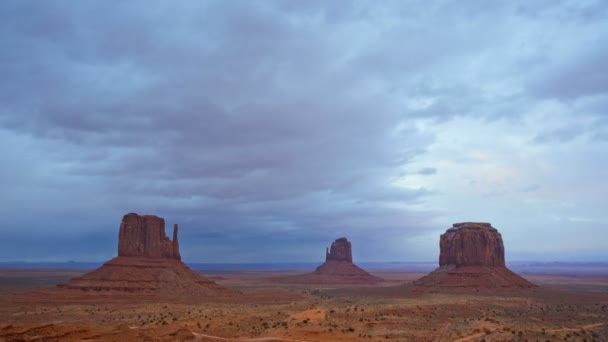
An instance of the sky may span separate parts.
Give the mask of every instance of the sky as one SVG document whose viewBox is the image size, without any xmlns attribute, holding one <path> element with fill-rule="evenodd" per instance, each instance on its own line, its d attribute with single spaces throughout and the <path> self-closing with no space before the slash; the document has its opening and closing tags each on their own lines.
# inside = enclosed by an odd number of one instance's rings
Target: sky
<svg viewBox="0 0 608 342">
<path fill-rule="evenodd" d="M 0 261 L 104 261 L 116 256 L 119 222 L 129 212 L 164 216 L 168 229 L 178 222 L 182 258 L 190 262 L 308 262 L 324 260 L 325 246 L 344 235 L 352 242 L 354 261 L 437 261 L 439 252 L 439 235 L 457 221 L 491 222 L 503 235 L 507 261 L 608 261 L 608 1 L 248 1 L 50 1 L 4 0 L 0 2 L 0 218 Z"/>
</svg>

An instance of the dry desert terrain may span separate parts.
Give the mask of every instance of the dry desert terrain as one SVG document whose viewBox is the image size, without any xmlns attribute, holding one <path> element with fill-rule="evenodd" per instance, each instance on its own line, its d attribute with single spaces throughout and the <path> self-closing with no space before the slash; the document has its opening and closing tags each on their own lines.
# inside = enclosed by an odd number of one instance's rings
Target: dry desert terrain
<svg viewBox="0 0 608 342">
<path fill-rule="evenodd" d="M 242 295 L 236 300 L 221 298 L 199 301 L 195 299 L 165 302 L 113 299 L 111 294 L 85 294 L 89 300 L 78 303 L 52 296 L 55 286 L 89 270 L 22 269 L 6 268 L 0 271 L 0 341 L 309 341 L 608 341 L 608 275 L 526 274 L 525 278 L 542 287 L 529 291 L 497 294 L 489 293 L 428 293 L 415 291 L 410 283 L 425 274 L 419 272 L 379 271 L 371 273 L 384 279 L 381 284 L 360 286 L 330 286 L 283 284 L 275 279 L 303 272 L 283 271 L 240 271 L 205 273 L 206 277 L 226 287 L 240 291 Z"/>
</svg>

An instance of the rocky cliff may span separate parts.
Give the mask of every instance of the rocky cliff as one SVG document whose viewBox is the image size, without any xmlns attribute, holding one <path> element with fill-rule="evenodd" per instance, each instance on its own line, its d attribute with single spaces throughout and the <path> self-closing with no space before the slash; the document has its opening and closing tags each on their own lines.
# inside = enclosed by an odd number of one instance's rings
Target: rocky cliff
<svg viewBox="0 0 608 342">
<path fill-rule="evenodd" d="M 455 223 L 452 228 L 448 229 L 445 233 L 440 236 L 440 247 L 439 266 L 454 266 L 458 267 L 465 266 L 505 266 L 504 249 L 502 237 L 500 233 L 488 223 L 463 222 L 465 223 Z"/>
<path fill-rule="evenodd" d="M 330 248 L 326 250 L 326 261 L 344 261 L 352 263 L 352 247 L 350 242 L 344 237 L 342 237 L 337 239 L 332 243 Z"/>
<path fill-rule="evenodd" d="M 181 260 L 177 238 L 178 230 L 177 224 L 174 225 L 173 238 L 173 242 L 165 235 L 165 223 L 164 219 L 153 215 L 139 215 L 134 213 L 130 213 L 123 216 L 120 226 L 118 248 L 118 256 L 135 257 L 161 258 Z"/>
</svg>

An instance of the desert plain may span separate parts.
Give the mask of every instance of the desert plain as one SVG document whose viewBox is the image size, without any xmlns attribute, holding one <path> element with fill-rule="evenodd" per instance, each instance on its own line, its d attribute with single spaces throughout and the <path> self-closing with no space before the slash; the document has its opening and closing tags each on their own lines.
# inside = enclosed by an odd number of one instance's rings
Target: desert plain
<svg viewBox="0 0 608 342">
<path fill-rule="evenodd" d="M 277 282 L 279 278 L 304 273 L 300 270 L 270 269 L 213 270 L 203 272 L 205 277 L 223 286 L 241 292 L 234 298 L 210 298 L 202 302 L 196 298 L 158 302 L 145 299 L 125 301 L 108 294 L 93 296 L 87 301 L 72 302 L 44 295 L 55 290 L 56 286 L 91 270 L 87 269 L 64 269 L 3 267 L 0 272 L 0 341 L 324 341 L 608 341 L 608 275 L 602 265 L 589 272 L 581 272 L 574 264 L 553 274 L 555 267 L 535 268 L 533 273 L 523 273 L 524 277 L 540 287 L 530 291 L 495 293 L 429 293 L 416 291 L 410 283 L 427 274 L 418 270 L 408 270 L 407 265 L 400 269 L 367 268 L 371 273 L 383 279 L 382 283 L 374 285 L 302 285 Z"/>
</svg>

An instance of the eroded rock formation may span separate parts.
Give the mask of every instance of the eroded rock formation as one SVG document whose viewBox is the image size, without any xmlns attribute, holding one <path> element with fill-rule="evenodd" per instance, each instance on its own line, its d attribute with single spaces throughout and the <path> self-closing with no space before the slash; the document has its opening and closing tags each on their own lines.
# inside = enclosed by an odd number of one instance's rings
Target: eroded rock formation
<svg viewBox="0 0 608 342">
<path fill-rule="evenodd" d="M 173 241 L 169 240 L 165 233 L 165 223 L 164 219 L 153 215 L 139 215 L 134 213 L 130 213 L 123 216 L 119 231 L 118 256 L 135 257 L 164 258 L 181 260 L 177 238 L 178 228 L 177 224 L 174 224 Z"/>
<path fill-rule="evenodd" d="M 326 249 L 326 261 L 344 261 L 352 263 L 352 247 L 350 242 L 344 237 L 342 237 L 337 239 L 331 244 L 331 248 Z"/>
<path fill-rule="evenodd" d="M 445 233 L 440 236 L 440 249 L 439 266 L 445 266 L 453 265 L 457 267 L 464 266 L 505 266 L 503 241 L 500 233 L 488 223 L 484 223 L 464 222 L 465 223 L 455 223 L 452 228 L 448 229 Z"/>
<path fill-rule="evenodd" d="M 440 245 L 439 268 L 427 275 L 415 281 L 414 285 L 421 289 L 430 289 L 434 291 L 457 290 L 472 291 L 495 291 L 499 289 L 505 290 L 534 288 L 536 286 L 509 270 L 505 265 L 504 247 L 501 234 L 488 223 L 465 222 L 455 224 L 440 236 Z"/>
<path fill-rule="evenodd" d="M 372 275 L 359 267 L 352 262 L 352 247 L 350 242 L 344 236 L 335 240 L 332 244 L 330 248 L 326 248 L 326 261 L 316 268 L 314 272 L 305 274 L 287 277 L 279 278 L 279 282 L 313 284 L 375 284 L 384 280 Z"/>
<path fill-rule="evenodd" d="M 95 293 L 98 298 L 102 293 L 113 298 L 124 298 L 128 300 L 155 300 L 160 298 L 174 300 L 185 300 L 192 301 L 231 297 L 241 295 L 238 291 L 227 289 L 193 271 L 181 261 L 178 240 L 178 225 L 174 225 L 172 241 L 165 234 L 165 219 L 152 215 L 140 215 L 133 213 L 124 215 L 120 225 L 118 249 L 118 256 L 107 262 L 99 268 L 82 276 L 74 278 L 65 284 L 59 286 L 63 292 L 53 294 L 53 296 L 66 296 L 73 299 L 75 293 L 83 295 L 87 293 Z M 89 300 L 80 297 L 79 300 Z M 74 290 L 80 290 L 77 292 L 69 292 Z"/>
</svg>

